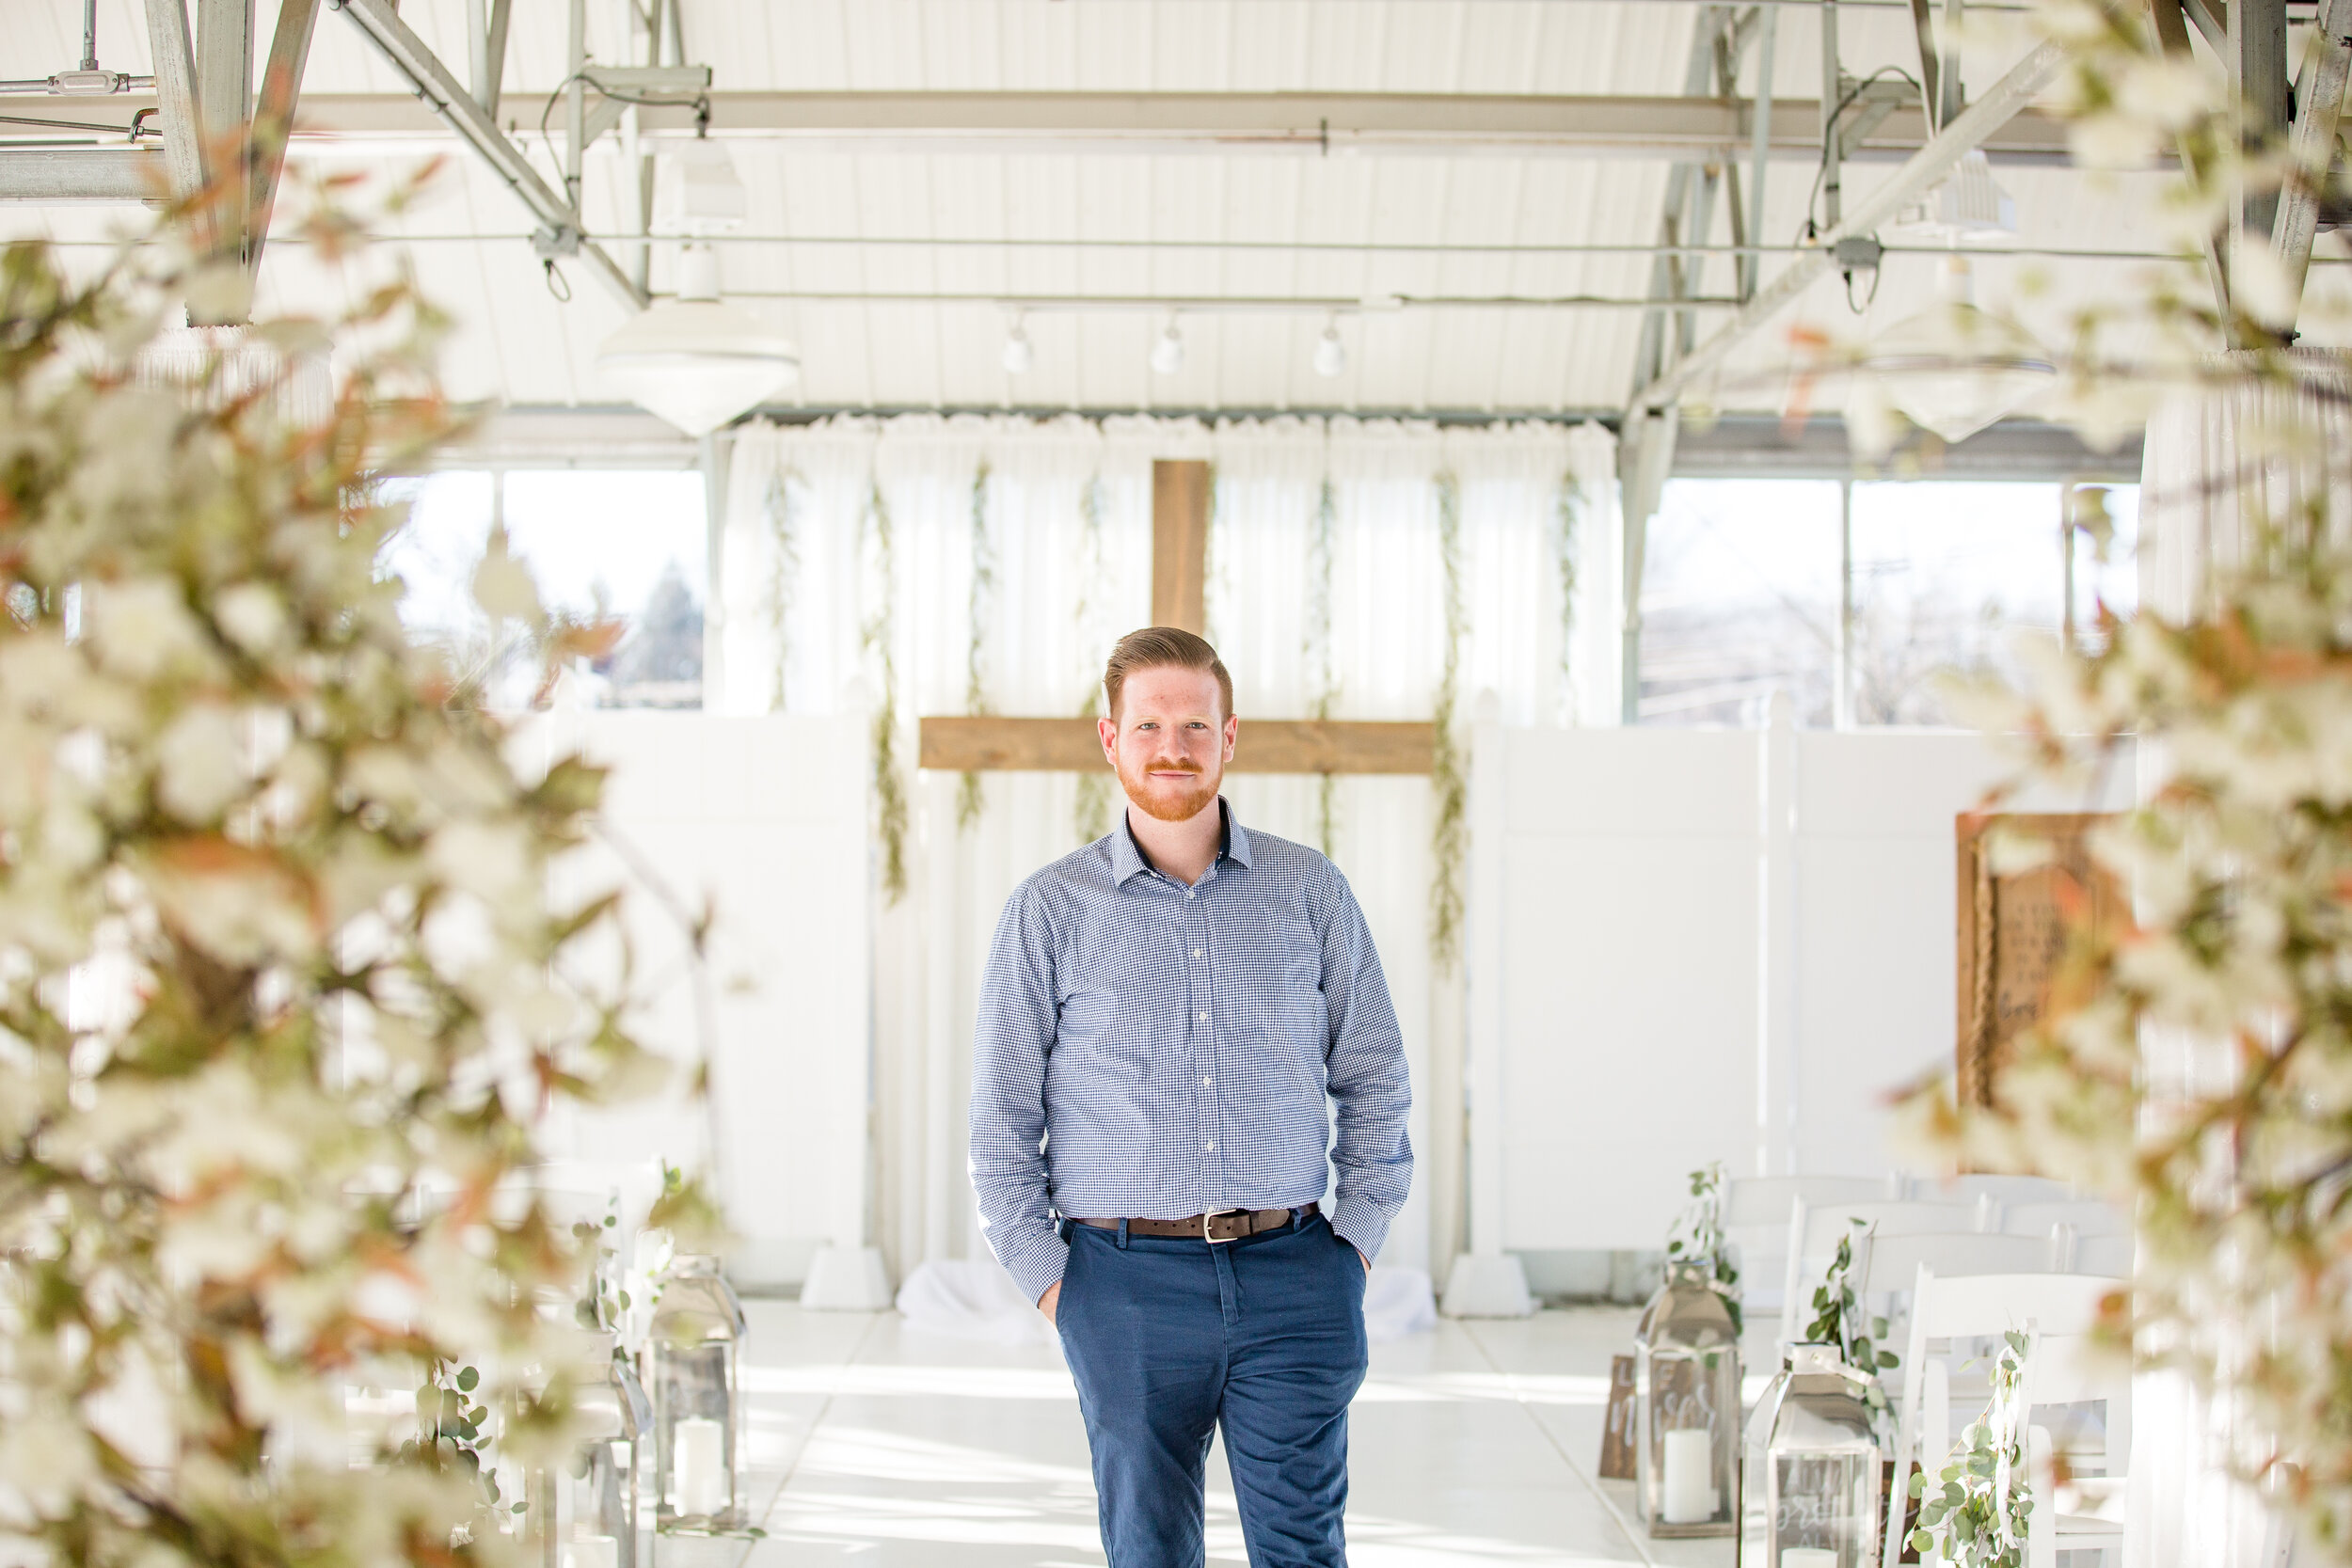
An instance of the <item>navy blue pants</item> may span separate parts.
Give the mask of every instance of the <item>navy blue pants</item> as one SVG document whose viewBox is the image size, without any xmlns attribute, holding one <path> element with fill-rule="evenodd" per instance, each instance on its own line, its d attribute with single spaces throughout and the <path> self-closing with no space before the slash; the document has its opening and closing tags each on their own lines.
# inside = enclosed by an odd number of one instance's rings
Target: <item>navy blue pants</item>
<svg viewBox="0 0 2352 1568">
<path fill-rule="evenodd" d="M 1204 1467 L 1214 1431 L 1221 1424 L 1251 1568 L 1342 1568 L 1345 1560 L 1343 1521 L 1346 1494 L 1346 1411 L 1367 1370 L 1362 1307 L 1366 1274 L 1358 1253 L 1318 1216 L 1267 1233 L 1213 1246 L 1204 1241 L 1146 1238 L 1074 1224 L 1064 1227 L 1072 1247 L 1056 1317 L 1088 1430 L 1103 1538 L 1110 1568 L 1196 1568 L 1203 1562 Z"/>
</svg>

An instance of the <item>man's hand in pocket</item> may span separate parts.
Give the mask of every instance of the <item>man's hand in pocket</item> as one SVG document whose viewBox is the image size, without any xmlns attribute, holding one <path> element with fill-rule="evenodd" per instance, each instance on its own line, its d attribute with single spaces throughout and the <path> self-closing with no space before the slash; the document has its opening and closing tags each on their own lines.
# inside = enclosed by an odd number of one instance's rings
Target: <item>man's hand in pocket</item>
<svg viewBox="0 0 2352 1568">
<path fill-rule="evenodd" d="M 1058 1280 L 1050 1286 L 1038 1302 L 1038 1307 L 1051 1323 L 1055 1323 L 1061 1284 Z"/>
</svg>

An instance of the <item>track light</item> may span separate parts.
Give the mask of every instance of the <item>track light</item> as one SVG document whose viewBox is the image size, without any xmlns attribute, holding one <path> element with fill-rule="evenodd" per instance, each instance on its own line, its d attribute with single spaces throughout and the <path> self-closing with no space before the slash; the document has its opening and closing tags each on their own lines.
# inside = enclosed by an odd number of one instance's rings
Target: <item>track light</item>
<svg viewBox="0 0 2352 1568">
<path fill-rule="evenodd" d="M 1016 317 L 1004 344 L 1002 354 L 1003 370 L 1009 374 L 1017 376 L 1028 372 L 1034 362 L 1034 347 L 1025 331 L 1025 313 Z"/>
<path fill-rule="evenodd" d="M 1174 375 L 1182 370 L 1184 360 L 1184 345 L 1175 321 L 1171 318 L 1152 349 L 1149 362 L 1152 371 L 1159 375 Z"/>
<path fill-rule="evenodd" d="M 1347 365 L 1347 356 L 1334 318 L 1328 321 L 1313 351 L 1312 365 L 1316 373 L 1327 378 L 1334 378 L 1343 373 Z"/>
</svg>

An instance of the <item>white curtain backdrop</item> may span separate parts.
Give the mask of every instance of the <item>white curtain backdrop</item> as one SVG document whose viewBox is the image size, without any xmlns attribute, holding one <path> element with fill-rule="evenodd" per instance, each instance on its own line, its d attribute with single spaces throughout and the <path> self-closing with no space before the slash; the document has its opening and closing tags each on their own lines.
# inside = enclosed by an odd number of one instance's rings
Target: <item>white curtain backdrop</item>
<svg viewBox="0 0 2352 1568">
<path fill-rule="evenodd" d="M 906 799 L 904 896 L 876 900 L 873 1237 L 898 1279 L 924 1262 L 985 1258 L 967 1181 L 964 1124 L 977 970 L 1007 895 L 1028 873 L 1106 830 L 1120 802 L 1110 776 L 1000 772 L 966 779 L 915 768 L 916 719 L 928 715 L 1074 716 L 1094 711 L 1102 662 L 1116 637 L 1148 622 L 1152 461 L 1204 457 L 1217 466 L 1210 536 L 1209 633 L 1234 676 L 1240 716 L 1428 719 L 1443 675 L 1447 583 L 1440 536 L 1440 475 L 1455 487 L 1464 633 L 1457 677 L 1459 719 L 1489 689 L 1509 723 L 1562 723 L 1614 706 L 1614 672 L 1583 667 L 1590 625 L 1613 632 L 1614 441 L 1599 427 L 1527 423 L 1446 428 L 1416 421 L 1300 419 L 1229 421 L 906 416 L 748 429 L 734 442 L 718 566 L 719 710 L 886 713 L 891 766 Z M 1461 1194 L 1460 980 L 1431 962 L 1432 785 L 1422 778 L 1240 777 L 1227 787 L 1243 823 L 1327 849 L 1354 884 L 1379 947 L 1412 1060 L 1419 1175 L 1382 1264 L 1440 1268 L 1456 1249 Z M 888 874 L 877 832 L 876 876 Z"/>
</svg>

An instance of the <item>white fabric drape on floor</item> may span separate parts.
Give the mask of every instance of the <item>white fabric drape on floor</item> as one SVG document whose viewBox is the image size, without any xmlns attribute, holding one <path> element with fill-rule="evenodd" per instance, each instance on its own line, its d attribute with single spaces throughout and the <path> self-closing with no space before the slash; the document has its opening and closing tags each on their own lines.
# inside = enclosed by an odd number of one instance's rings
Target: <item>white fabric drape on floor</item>
<svg viewBox="0 0 2352 1568">
<path fill-rule="evenodd" d="M 1006 895 L 1024 876 L 1107 829 L 1119 801 L 1109 776 L 998 772 L 967 779 L 915 768 L 916 718 L 927 715 L 1073 716 L 1091 712 L 1109 645 L 1149 617 L 1152 461 L 1203 457 L 1217 465 L 1210 542 L 1209 631 L 1234 676 L 1241 716 L 1428 719 L 1446 663 L 1446 589 L 1438 476 L 1451 475 L 1459 505 L 1459 715 L 1492 689 L 1508 722 L 1558 723 L 1593 710 L 1595 673 L 1582 669 L 1583 627 L 1613 601 L 1608 571 L 1565 577 L 1581 560 L 1614 560 L 1614 443 L 1600 428 L 1529 422 L 1447 428 L 1417 421 L 1300 419 L 1234 421 L 908 416 L 746 429 L 733 443 L 721 552 L 718 707 L 723 712 L 883 710 L 906 803 L 905 895 L 876 920 L 874 1061 L 875 1239 L 899 1279 L 926 1260 L 985 1258 L 967 1182 L 964 1125 L 977 974 Z M 1431 963 L 1432 786 L 1426 779 L 1239 776 L 1227 788 L 1243 823 L 1327 849 L 1353 882 L 1378 944 L 1413 1064 L 1418 1181 L 1381 1262 L 1423 1269 L 1451 1259 L 1460 1202 L 1459 983 Z"/>
<path fill-rule="evenodd" d="M 2139 601 L 2145 609 L 2170 619 L 2186 619 L 2210 610 L 2216 572 L 2243 564 L 2258 547 L 2261 520 L 2301 521 L 2313 507 L 2338 539 L 2352 529 L 2352 370 L 2342 356 L 2308 352 L 2295 356 L 2296 370 L 2313 383 L 2312 390 L 2243 382 L 2185 393 L 2158 409 L 2147 431 L 2139 515 Z M 2136 1378 L 2126 1568 L 2277 1568 L 2289 1529 L 2254 1492 L 2228 1474 L 2227 1456 L 2242 1442 L 2226 1407 L 2201 1395 L 2183 1373 L 2158 1372 Z M 2142 1037 L 2143 1069 L 2150 1097 L 2224 1090 L 2241 1069 L 2233 1042 L 2153 1030 Z M 2164 766 L 2160 748 L 2142 744 L 2137 783 L 2143 798 L 2160 786 Z M 2300 447 L 2283 449 L 2279 436 L 2288 429 L 2305 434 Z M 2255 1325 L 2229 1325 L 2251 1336 Z"/>
</svg>

